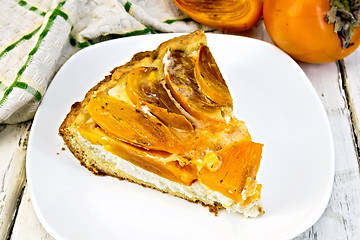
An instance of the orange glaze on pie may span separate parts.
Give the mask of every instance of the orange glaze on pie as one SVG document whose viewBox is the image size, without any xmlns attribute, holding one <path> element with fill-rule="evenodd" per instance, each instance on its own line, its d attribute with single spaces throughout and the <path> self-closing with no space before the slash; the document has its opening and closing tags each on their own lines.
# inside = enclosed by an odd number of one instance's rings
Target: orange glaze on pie
<svg viewBox="0 0 360 240">
<path fill-rule="evenodd" d="M 244 188 L 252 188 L 259 196 L 261 185 L 251 185 L 256 178 L 260 162 L 263 144 L 253 143 L 244 123 L 238 120 L 232 116 L 232 98 L 218 67 L 209 50 L 206 46 L 201 46 L 196 56 L 187 56 L 183 51 L 169 50 L 165 66 L 142 66 L 134 68 L 128 75 L 124 94 L 128 96 L 131 102 L 121 100 L 104 93 L 98 94 L 91 98 L 87 106 L 87 111 L 91 118 L 85 123 L 78 125 L 79 131 L 83 137 L 93 144 L 102 145 L 108 151 L 144 169 L 170 180 L 189 186 L 197 180 L 211 189 L 219 192 L 237 202 L 243 201 L 242 192 Z"/>
</svg>

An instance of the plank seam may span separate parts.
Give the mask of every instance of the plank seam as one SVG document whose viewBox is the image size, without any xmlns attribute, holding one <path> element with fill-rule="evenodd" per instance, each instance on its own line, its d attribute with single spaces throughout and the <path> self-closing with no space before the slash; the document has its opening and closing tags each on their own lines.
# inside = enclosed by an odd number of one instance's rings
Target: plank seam
<svg viewBox="0 0 360 240">
<path fill-rule="evenodd" d="M 32 126 L 33 120 L 28 120 L 30 121 L 24 122 L 25 134 L 21 136 L 18 143 L 18 147 L 23 150 L 26 151 L 29 137 L 30 131 Z"/>
<path fill-rule="evenodd" d="M 345 64 L 343 59 L 338 61 L 337 60 L 337 64 L 339 71 L 340 76 L 339 79 L 340 90 L 343 97 L 345 101 L 345 106 L 347 110 L 349 113 L 349 121 L 351 126 L 351 130 L 352 138 L 358 162 L 359 165 L 360 163 L 360 150 L 359 145 L 358 138 L 355 127 L 356 122 L 355 121 L 352 110 L 352 104 L 350 100 L 349 93 L 347 86 L 347 74 Z"/>
<path fill-rule="evenodd" d="M 8 237 L 7 235 L 6 240 L 11 240 L 12 233 L 14 228 L 15 222 L 18 215 L 19 209 L 24 192 L 25 188 L 25 184 L 22 188 L 20 193 L 17 199 L 16 209 L 14 213 L 13 218 L 10 224 L 8 232 Z"/>
</svg>

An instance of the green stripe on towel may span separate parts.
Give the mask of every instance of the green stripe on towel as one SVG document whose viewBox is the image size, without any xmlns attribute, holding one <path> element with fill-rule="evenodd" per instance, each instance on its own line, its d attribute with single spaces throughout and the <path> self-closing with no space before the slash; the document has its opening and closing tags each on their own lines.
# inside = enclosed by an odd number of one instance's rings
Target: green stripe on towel
<svg viewBox="0 0 360 240">
<path fill-rule="evenodd" d="M 111 36 L 117 37 L 118 38 L 130 36 L 140 35 L 150 33 L 154 34 L 157 33 L 153 30 L 149 28 L 146 28 L 142 30 L 137 30 L 130 32 L 122 34 L 112 34 Z"/>
<path fill-rule="evenodd" d="M 164 23 L 171 24 L 175 22 L 190 22 L 194 20 L 190 18 L 184 18 L 182 19 L 170 19 L 163 21 Z"/>
<path fill-rule="evenodd" d="M 89 39 L 88 41 L 82 42 L 77 42 L 75 38 L 74 37 L 70 35 L 70 39 L 69 40 L 71 45 L 73 46 L 77 45 L 80 48 L 84 48 L 90 45 L 97 44 L 95 43 L 102 42 L 108 40 L 114 39 L 131 36 L 141 35 L 149 33 L 153 34 L 157 33 L 155 31 L 149 28 L 146 28 L 142 30 L 136 30 L 134 31 L 121 34 L 111 34 L 103 36 L 101 36 L 95 39 Z"/>
<path fill-rule="evenodd" d="M 42 16 L 45 16 L 46 14 L 47 13 L 40 10 L 36 7 L 29 4 L 26 1 L 22 0 L 14 0 L 21 6 L 27 8 L 27 9 L 36 13 Z"/>
<path fill-rule="evenodd" d="M 25 90 L 31 94 L 39 101 L 43 98 L 42 97 L 41 93 L 37 91 L 33 88 L 27 84 L 20 82 L 19 81 L 23 72 L 24 72 L 32 58 L 34 54 L 38 51 L 39 47 L 43 40 L 46 35 L 47 35 L 57 16 L 61 16 L 62 17 L 66 20 L 68 19 L 68 15 L 60 10 L 60 9 L 65 3 L 65 1 L 61 2 L 60 2 L 49 17 L 49 19 L 46 25 L 43 30 L 40 34 L 39 38 L 34 48 L 31 50 L 25 63 L 18 72 L 14 82 L 6 89 L 2 98 L 0 101 L 0 105 L 1 107 L 15 86 L 16 87 L 21 88 Z"/>
<path fill-rule="evenodd" d="M 7 47 L 1 52 L 0 53 L 0 59 L 7 53 L 13 49 L 21 42 L 25 40 L 29 40 L 31 37 L 35 35 L 40 28 L 40 27 L 36 28 L 35 30 L 28 34 L 23 36 L 15 42 Z"/>
<path fill-rule="evenodd" d="M 29 93 L 34 96 L 36 100 L 40 101 L 42 98 L 42 97 L 41 93 L 32 87 L 27 84 L 28 83 L 21 82 L 17 82 L 15 86 L 15 87 L 20 88 L 25 90 Z"/>
<path fill-rule="evenodd" d="M 128 12 L 129 12 L 132 4 L 131 3 L 127 1 L 124 6 L 124 7 L 127 13 Z"/>
<path fill-rule="evenodd" d="M 78 47 L 80 48 L 84 48 L 90 46 L 90 43 L 85 41 L 86 42 L 77 42 Z"/>
</svg>

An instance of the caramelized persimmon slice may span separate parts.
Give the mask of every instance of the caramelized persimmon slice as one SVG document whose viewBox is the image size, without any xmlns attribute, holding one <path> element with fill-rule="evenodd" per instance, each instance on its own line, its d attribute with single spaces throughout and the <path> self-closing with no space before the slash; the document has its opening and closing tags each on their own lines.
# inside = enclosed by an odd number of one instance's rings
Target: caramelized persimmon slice
<svg viewBox="0 0 360 240">
<path fill-rule="evenodd" d="M 218 191 L 237 202 L 241 200 L 241 193 L 245 185 L 248 178 L 255 180 L 260 163 L 262 151 L 262 144 L 256 143 L 249 141 L 242 141 L 230 144 L 218 152 L 218 157 L 220 158 L 221 164 L 220 168 L 216 171 L 211 171 L 206 168 L 202 168 L 198 174 L 198 177 L 200 181 L 211 189 Z"/>
<path fill-rule="evenodd" d="M 160 82 L 160 80 L 156 73 L 157 69 L 152 67 L 138 67 L 131 71 L 128 76 L 126 87 L 126 92 L 129 97 L 134 104 L 138 106 L 145 105 L 149 108 L 150 112 L 160 119 L 166 126 L 172 127 L 180 129 L 192 131 L 194 130 L 192 125 L 176 106 L 172 100 L 171 100 L 163 86 Z"/>
<path fill-rule="evenodd" d="M 154 105 L 158 107 L 164 108 L 168 110 L 173 113 L 181 114 L 181 112 L 170 98 L 164 88 L 160 82 L 159 76 L 157 74 L 157 68 L 151 67 L 146 67 L 138 67 L 132 70 L 129 74 L 127 79 L 126 88 L 126 92 L 131 100 L 135 105 L 141 100 Z"/>
<path fill-rule="evenodd" d="M 132 70 L 128 75 L 126 85 L 126 92 L 131 101 L 135 104 L 141 99 L 152 103 L 156 101 L 160 105 L 160 99 L 158 95 L 152 94 L 153 90 L 152 88 L 153 82 L 157 80 L 156 72 L 157 68 L 151 67 L 139 67 Z"/>
<path fill-rule="evenodd" d="M 185 116 L 174 113 L 168 112 L 168 110 L 156 106 L 140 100 L 137 104 L 137 108 L 147 107 L 152 114 L 154 115 L 167 126 L 173 128 L 180 129 L 188 131 L 194 131 L 194 129 L 192 125 L 187 119 Z"/>
<path fill-rule="evenodd" d="M 168 159 L 172 154 L 160 151 L 146 150 L 121 141 L 106 133 L 98 126 L 95 123 L 91 122 L 79 126 L 79 131 L 83 137 L 93 144 L 99 144 L 104 146 L 106 150 L 135 165 L 172 181 L 184 184 L 190 186 L 197 178 L 197 172 L 195 166 L 188 165 L 183 167 L 176 161 L 169 161 Z"/>
<path fill-rule="evenodd" d="M 194 71 L 195 64 L 193 60 L 185 55 L 182 51 L 169 51 L 165 57 L 165 75 L 168 86 L 172 94 L 185 110 L 200 121 L 214 123 L 224 122 L 224 119 L 222 115 L 221 107 L 216 103 L 207 98 L 202 92 L 195 78 Z"/>
<path fill-rule="evenodd" d="M 196 21 L 205 25 L 206 25 L 223 30 L 234 31 L 243 31 L 251 28 L 258 22 L 262 15 L 263 0 L 219 0 L 215 1 L 207 0 L 173 0 L 183 12 Z"/>
<path fill-rule="evenodd" d="M 164 151 L 172 153 L 180 153 L 184 152 L 186 148 L 178 138 L 160 121 L 155 117 L 150 114 L 141 111 L 129 104 L 108 95 L 102 94 L 91 99 L 88 104 L 87 109 L 93 120 L 103 129 L 121 140 L 146 149 Z"/>
<path fill-rule="evenodd" d="M 200 48 L 198 57 L 196 61 L 195 67 L 195 71 L 196 79 L 203 93 L 209 98 L 213 101 L 222 105 L 228 104 L 232 104 L 232 99 L 228 88 L 224 79 L 223 78 L 221 73 L 208 47 L 203 45 Z"/>
</svg>

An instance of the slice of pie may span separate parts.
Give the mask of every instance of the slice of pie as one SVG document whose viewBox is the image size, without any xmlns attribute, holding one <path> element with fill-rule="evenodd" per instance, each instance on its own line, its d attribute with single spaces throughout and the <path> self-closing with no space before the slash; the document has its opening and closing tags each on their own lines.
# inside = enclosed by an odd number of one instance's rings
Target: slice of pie
<svg viewBox="0 0 360 240">
<path fill-rule="evenodd" d="M 232 99 L 229 90 L 207 45 L 205 33 L 198 31 L 171 39 L 161 44 L 156 50 L 137 53 L 128 63 L 115 69 L 87 93 L 83 101 L 75 103 L 60 127 L 59 132 L 68 147 L 82 165 L 97 175 L 108 175 L 126 180 L 208 206 L 211 211 L 216 212 L 220 209 L 224 208 L 230 211 L 242 213 L 246 216 L 256 217 L 263 212 L 260 201 L 261 186 L 256 180 L 262 152 L 262 144 L 252 142 L 250 135 L 244 123 L 233 116 Z"/>
</svg>

